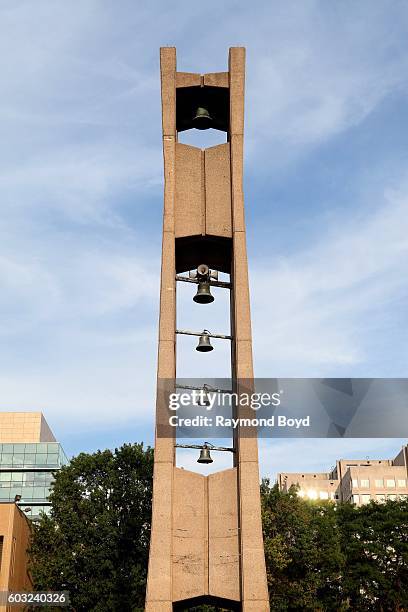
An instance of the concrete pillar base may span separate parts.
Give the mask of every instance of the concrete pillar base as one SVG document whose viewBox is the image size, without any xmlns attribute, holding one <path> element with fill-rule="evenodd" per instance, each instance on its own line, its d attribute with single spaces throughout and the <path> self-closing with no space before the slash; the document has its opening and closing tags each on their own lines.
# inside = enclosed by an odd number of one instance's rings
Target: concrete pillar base
<svg viewBox="0 0 408 612">
<path fill-rule="evenodd" d="M 242 604 L 242 612 L 270 612 L 270 608 L 269 601 L 249 600 L 251 601 L 244 601 Z"/>
<path fill-rule="evenodd" d="M 146 602 L 145 608 L 145 612 L 172 612 L 173 608 L 172 602 L 168 601 L 167 602 L 161 601 L 149 601 L 151 602 Z"/>
</svg>

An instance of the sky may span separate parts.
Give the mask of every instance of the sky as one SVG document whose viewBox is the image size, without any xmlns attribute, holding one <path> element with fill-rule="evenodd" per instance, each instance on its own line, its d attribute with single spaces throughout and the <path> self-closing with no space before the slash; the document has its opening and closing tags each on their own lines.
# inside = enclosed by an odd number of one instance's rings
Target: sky
<svg viewBox="0 0 408 612">
<path fill-rule="evenodd" d="M 178 70 L 204 73 L 227 70 L 228 47 L 241 45 L 247 48 L 245 155 L 245 193 L 252 310 L 255 372 L 258 377 L 403 377 L 407 376 L 408 152 L 408 52 L 408 6 L 404 1 L 327 3 L 323 0 L 289 1 L 177 3 L 92 0 L 70 3 L 59 0 L 1 0 L 0 15 L 0 411 L 42 410 L 68 455 L 138 441 L 153 442 L 163 184 L 159 64 L 159 46 L 177 46 Z M 260 442 L 260 473 L 273 478 L 277 471 L 328 470 L 338 457 L 395 456 L 404 440 L 345 440 L 272 440 Z M 190 285 L 179 291 L 179 322 L 187 329 L 208 319 L 216 332 L 226 332 L 225 296 L 220 289 L 205 315 L 192 308 Z M 182 338 L 177 348 L 181 376 L 192 376 L 202 367 L 190 338 Z M 219 342 L 205 366 L 218 375 L 226 363 L 226 346 Z M 223 141 L 219 132 L 205 134 L 205 146 Z M 191 453 L 179 458 L 184 466 L 194 467 Z M 197 144 L 197 134 L 188 132 L 181 141 Z M 228 460 L 220 455 L 217 468 Z"/>
</svg>

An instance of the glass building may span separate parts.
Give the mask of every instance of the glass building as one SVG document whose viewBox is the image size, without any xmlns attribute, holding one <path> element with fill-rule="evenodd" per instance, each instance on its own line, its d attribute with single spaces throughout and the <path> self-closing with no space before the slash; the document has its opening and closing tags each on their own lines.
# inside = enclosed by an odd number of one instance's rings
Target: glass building
<svg viewBox="0 0 408 612">
<path fill-rule="evenodd" d="M 33 436 L 32 430 L 33 413 L 4 413 L 0 413 L 0 502 L 16 501 L 27 517 L 37 520 L 41 512 L 49 512 L 50 505 L 48 499 L 51 484 L 53 480 L 53 473 L 69 462 L 60 444 L 55 439 L 45 422 L 44 417 L 39 413 L 34 413 L 40 415 L 40 424 Z M 22 419 L 16 418 L 12 421 L 20 426 L 20 435 L 16 435 L 16 431 L 14 427 L 14 436 L 9 433 L 5 436 L 5 431 L 1 427 L 5 414 L 30 415 L 29 426 L 24 427 Z M 55 441 L 33 441 L 33 438 L 43 438 L 52 439 Z M 19 441 L 23 438 L 31 440 L 26 442 Z M 5 437 L 9 439 L 8 443 L 3 441 Z"/>
</svg>

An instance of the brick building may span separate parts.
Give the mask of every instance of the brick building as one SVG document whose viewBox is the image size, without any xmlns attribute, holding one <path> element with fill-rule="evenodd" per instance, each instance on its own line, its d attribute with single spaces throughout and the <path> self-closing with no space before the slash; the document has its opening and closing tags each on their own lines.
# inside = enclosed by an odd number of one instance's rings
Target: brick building
<svg viewBox="0 0 408 612">
<path fill-rule="evenodd" d="M 299 485 L 299 495 L 311 499 L 332 500 L 336 502 L 350 502 L 361 505 L 373 500 L 380 502 L 389 499 L 407 498 L 408 494 L 408 445 L 405 445 L 394 459 L 377 459 L 373 460 L 367 459 L 341 459 L 336 462 L 336 466 L 331 472 L 311 473 L 302 472 L 296 473 L 278 473 L 278 485 L 281 490 L 286 491 L 293 485 Z"/>
</svg>

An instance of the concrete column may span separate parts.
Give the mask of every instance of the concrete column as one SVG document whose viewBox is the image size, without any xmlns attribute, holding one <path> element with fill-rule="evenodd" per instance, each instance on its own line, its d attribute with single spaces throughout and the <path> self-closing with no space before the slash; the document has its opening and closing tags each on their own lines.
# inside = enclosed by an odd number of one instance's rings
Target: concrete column
<svg viewBox="0 0 408 612">
<path fill-rule="evenodd" d="M 233 284 L 232 299 L 232 327 L 234 339 L 233 356 L 233 370 L 238 392 L 247 388 L 251 391 L 253 374 L 251 320 L 250 309 L 243 189 L 243 150 L 244 116 L 245 58 L 245 48 L 231 48 L 229 58 L 230 114 L 231 180 L 233 244 L 232 279 Z M 244 432 L 239 430 L 236 442 L 237 453 L 239 510 L 241 565 L 240 572 L 242 609 L 246 612 L 264 612 L 269 610 L 269 602 L 263 543 L 259 481 L 258 454 L 256 431 L 245 428 Z M 253 416 L 253 410 L 242 409 L 238 412 L 240 417 Z"/>
<path fill-rule="evenodd" d="M 156 404 L 156 429 L 154 467 L 152 522 L 146 603 L 146 612 L 172 612 L 172 528 L 174 449 L 174 437 L 162 437 L 167 428 L 167 407 L 165 389 L 161 388 L 161 380 L 174 380 L 176 370 L 175 347 L 176 299 L 175 266 L 175 188 L 176 104 L 176 48 L 162 48 L 160 56 L 162 105 L 164 172 L 164 203 L 159 332 L 158 355 L 158 388 Z"/>
</svg>

